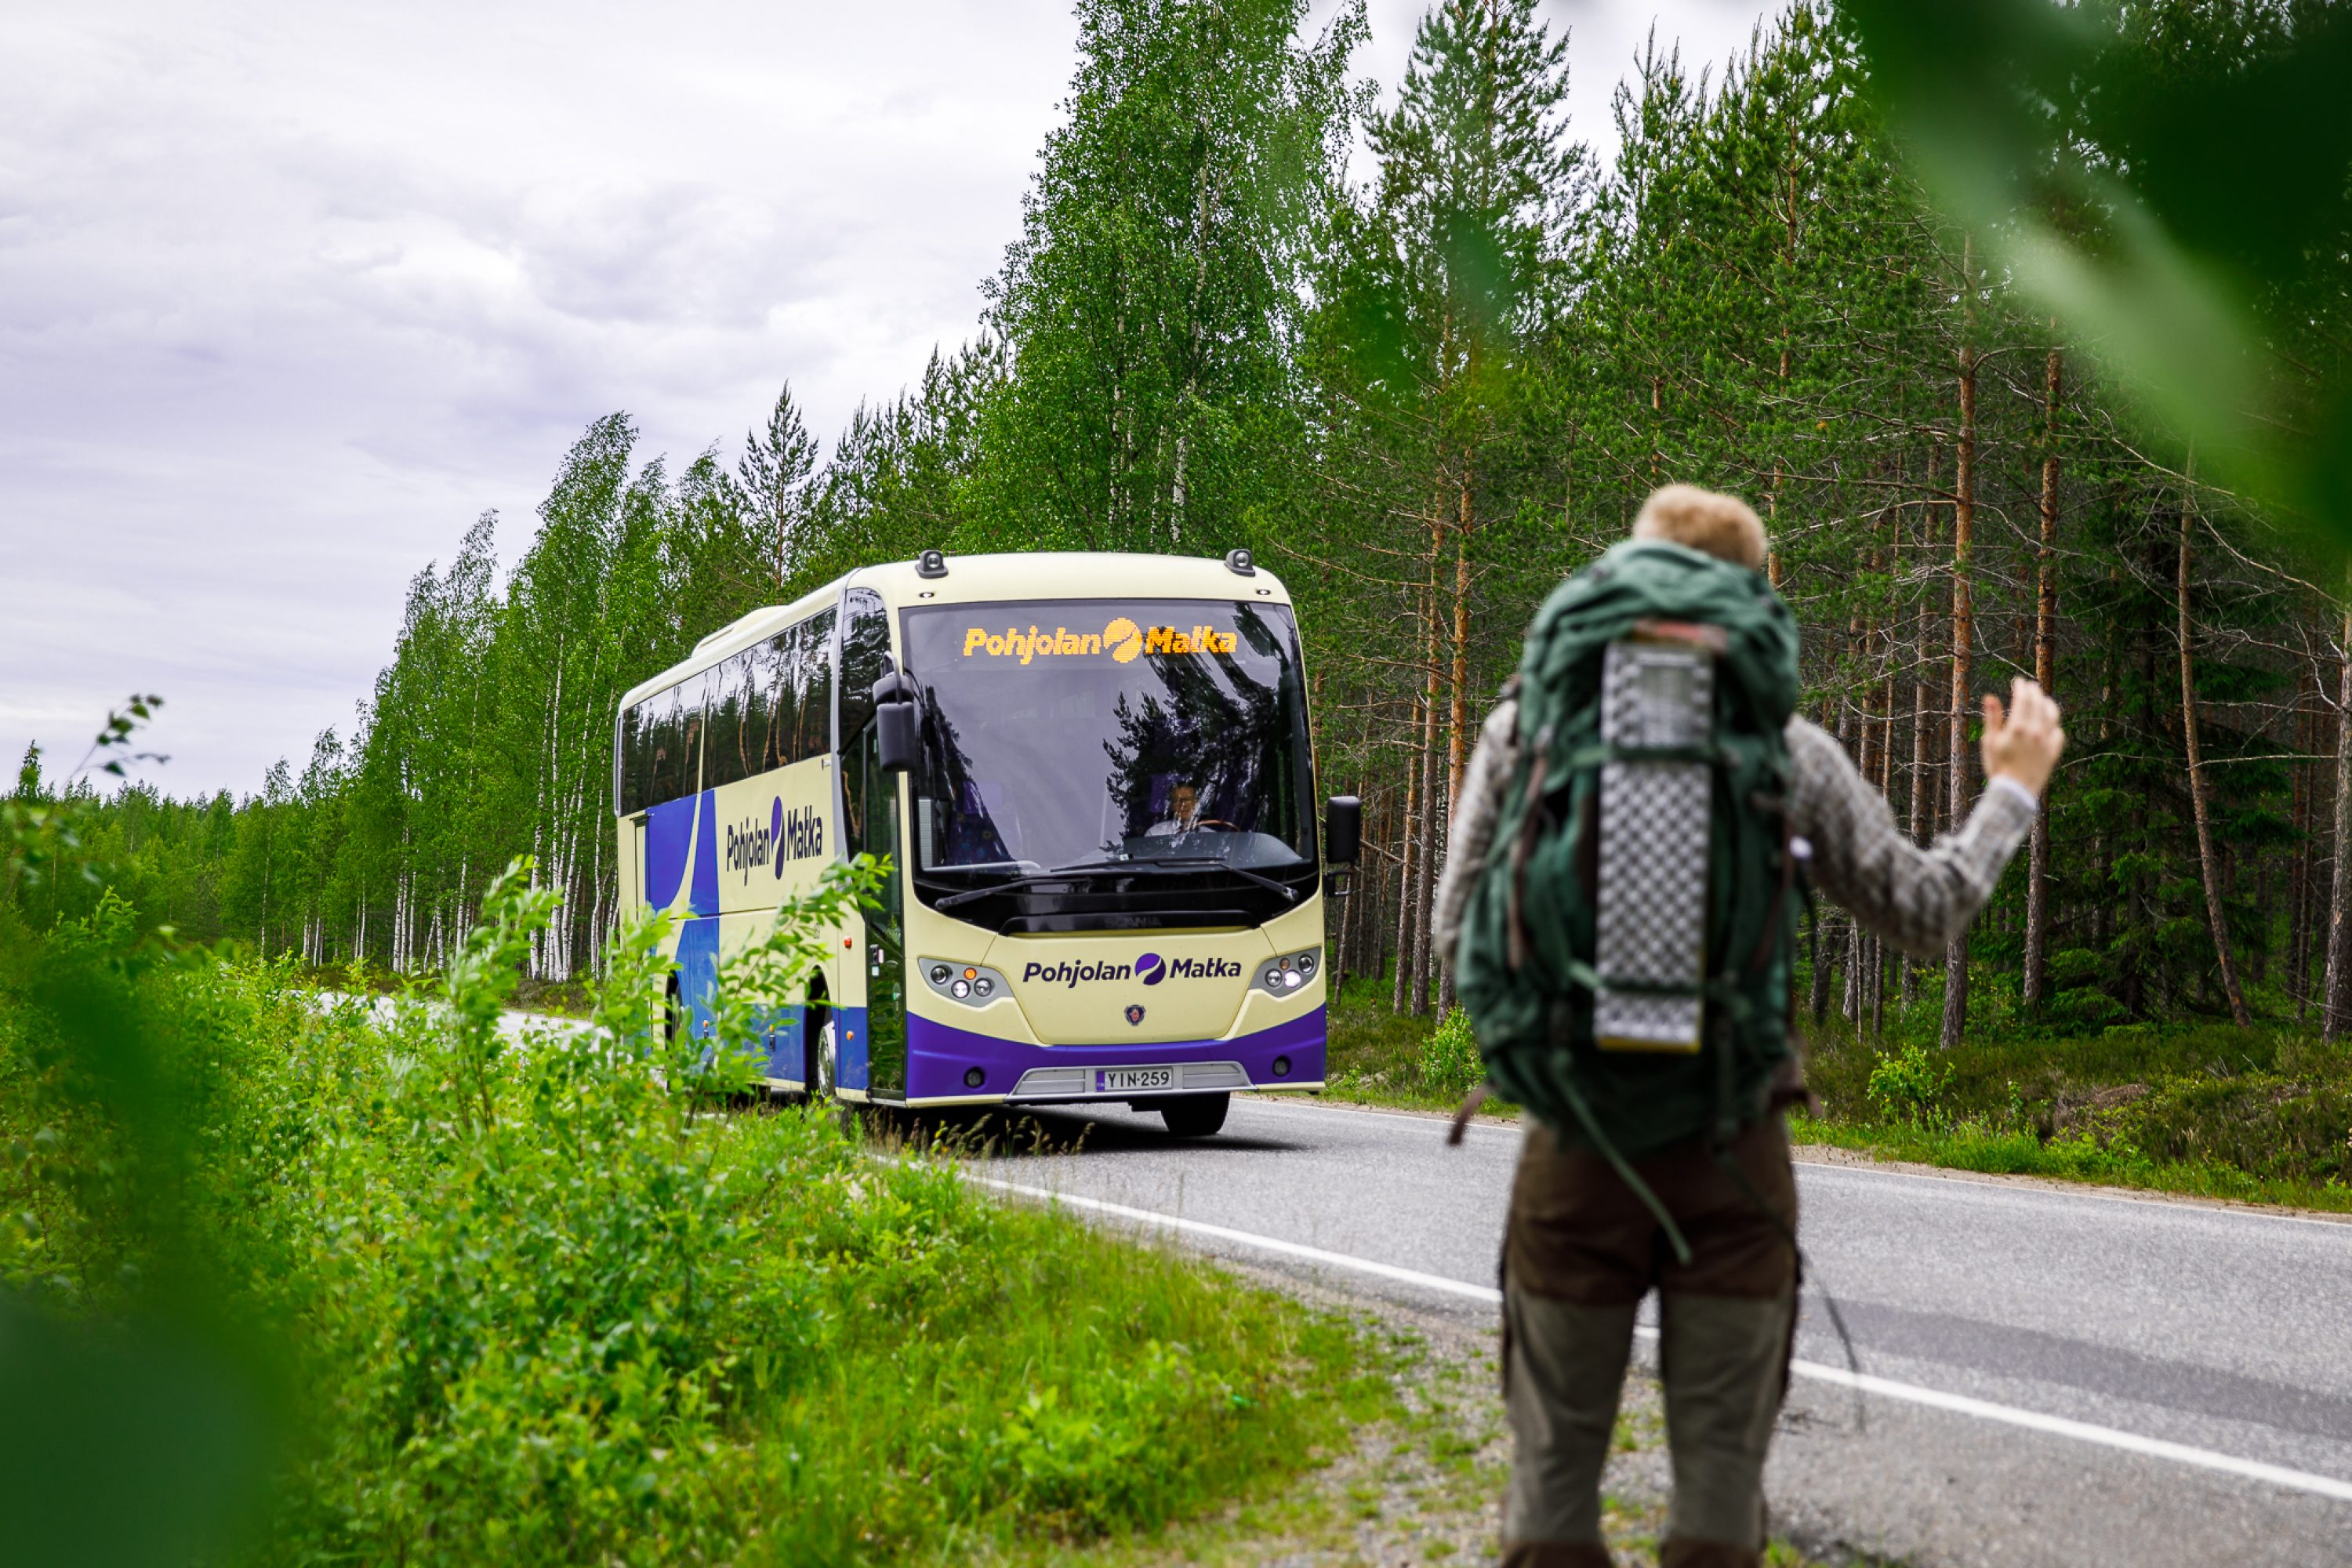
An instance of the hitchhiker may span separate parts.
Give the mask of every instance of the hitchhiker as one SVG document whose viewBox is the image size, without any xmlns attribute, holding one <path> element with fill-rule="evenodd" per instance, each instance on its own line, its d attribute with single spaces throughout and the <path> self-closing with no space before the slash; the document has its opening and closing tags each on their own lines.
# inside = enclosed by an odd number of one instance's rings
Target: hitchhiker
<svg viewBox="0 0 2352 1568">
<path fill-rule="evenodd" d="M 1661 1292 L 1659 1353 L 1674 1481 L 1660 1568 L 1743 1568 L 1759 1563 L 1767 1531 L 1761 1474 L 1788 1374 L 1797 1290 L 1796 1193 L 1784 1110 L 1807 1100 L 1792 1037 L 1790 960 L 1807 882 L 1909 955 L 1937 957 L 1979 908 L 2029 827 L 2064 739 L 2056 705 L 2030 680 L 2015 680 L 2010 705 L 1984 697 L 1981 754 L 1990 784 L 1967 821 L 1924 849 L 1914 845 L 1833 737 L 1793 712 L 1797 689 L 1795 621 L 1764 576 L 1765 532 L 1754 511 L 1737 499 L 1677 484 L 1649 498 L 1628 540 L 1557 589 L 1530 628 L 1520 669 L 1484 727 L 1461 790 L 1435 927 L 1475 1025 L 1490 1083 L 1529 1110 L 1510 1203 L 1504 1254 L 1503 1376 L 1517 1454 L 1503 1520 L 1504 1568 L 1606 1568 L 1599 1496 L 1641 1298 Z"/>
</svg>

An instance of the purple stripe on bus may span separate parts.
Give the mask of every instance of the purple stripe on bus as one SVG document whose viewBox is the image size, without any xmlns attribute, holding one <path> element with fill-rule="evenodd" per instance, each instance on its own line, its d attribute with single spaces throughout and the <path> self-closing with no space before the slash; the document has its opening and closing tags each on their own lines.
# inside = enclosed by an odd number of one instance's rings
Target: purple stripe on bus
<svg viewBox="0 0 2352 1568">
<path fill-rule="evenodd" d="M 804 1009 L 802 1005 L 783 1005 L 765 1020 L 764 1042 L 767 1077 L 801 1082 L 803 1073 Z"/>
<path fill-rule="evenodd" d="M 866 1008 L 844 1006 L 835 1010 L 836 1047 L 835 1054 L 835 1085 L 841 1089 L 865 1090 L 870 1089 Z"/>
<path fill-rule="evenodd" d="M 719 932 L 717 918 L 688 920 L 681 923 L 676 957 L 680 997 L 694 1039 L 707 1038 L 713 1017 L 710 1005 L 715 993 Z"/>
<path fill-rule="evenodd" d="M 668 910 L 685 880 L 699 797 L 689 796 L 654 806 L 648 811 L 645 840 L 645 892 L 648 909 L 657 911 Z"/>
<path fill-rule="evenodd" d="M 706 790 L 698 795 L 697 840 L 694 848 L 689 911 L 699 917 L 719 913 L 718 832 L 714 793 Z"/>
<path fill-rule="evenodd" d="M 908 1017 L 908 1096 L 915 1099 L 1010 1092 L 1024 1072 L 1034 1068 L 1150 1065 L 1199 1061 L 1239 1061 L 1253 1083 L 1263 1086 L 1289 1081 L 1316 1082 L 1324 1077 L 1328 1026 L 1326 1010 L 1319 1006 L 1310 1014 L 1267 1029 L 1232 1038 L 1148 1043 L 1120 1041 L 1089 1045 L 1032 1046 L 985 1036 L 919 1016 Z M 1290 1069 L 1283 1079 L 1276 1077 L 1271 1063 L 1279 1055 L 1290 1058 Z M 977 1089 L 966 1086 L 965 1074 L 974 1066 L 982 1069 L 984 1080 Z"/>
</svg>

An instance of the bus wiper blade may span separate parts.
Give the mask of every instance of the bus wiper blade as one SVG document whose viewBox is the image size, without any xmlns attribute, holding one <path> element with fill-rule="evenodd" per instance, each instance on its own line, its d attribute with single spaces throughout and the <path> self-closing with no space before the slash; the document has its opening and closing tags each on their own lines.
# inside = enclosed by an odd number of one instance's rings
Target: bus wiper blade
<svg viewBox="0 0 2352 1568">
<path fill-rule="evenodd" d="M 1171 857 L 1148 857 L 1127 860 L 1079 863 L 1013 878 L 955 892 L 932 903 L 932 908 L 943 910 L 994 894 L 1076 877 L 1133 874 L 1139 871 L 1161 875 L 1175 875 L 1192 872 L 1226 872 L 1281 894 L 1287 901 L 1296 902 L 1299 889 L 1252 870 L 1225 864 L 1212 858 Z"/>
<path fill-rule="evenodd" d="M 942 910 L 996 893 L 1009 891 L 1040 883 L 1062 880 L 1091 871 L 1118 869 L 1114 867 L 1086 868 L 1082 867 L 1034 872 L 988 883 L 954 893 L 933 903 L 932 907 Z"/>
<path fill-rule="evenodd" d="M 1124 861 L 1095 863 L 1064 868 L 1071 871 L 1124 869 L 1132 867 L 1151 867 L 1165 874 L 1180 874 L 1194 871 L 1220 871 L 1234 875 L 1282 894 L 1287 901 L 1296 901 L 1298 896 L 1297 889 L 1255 871 L 1228 864 L 1212 857 L 1142 857 Z"/>
</svg>

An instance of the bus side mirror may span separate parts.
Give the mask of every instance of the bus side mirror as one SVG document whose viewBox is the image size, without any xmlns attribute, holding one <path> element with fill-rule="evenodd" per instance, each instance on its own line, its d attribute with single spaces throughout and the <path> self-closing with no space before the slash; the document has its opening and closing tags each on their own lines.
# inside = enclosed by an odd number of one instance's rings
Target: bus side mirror
<svg viewBox="0 0 2352 1568">
<path fill-rule="evenodd" d="M 914 768 L 919 753 L 919 710 L 912 701 L 899 700 L 877 706 L 875 712 L 879 768 L 888 773 L 903 773 Z"/>
<path fill-rule="evenodd" d="M 1331 865 L 1352 865 L 1360 858 L 1361 810 L 1359 797 L 1349 795 L 1329 796 L 1326 806 L 1324 858 Z"/>
</svg>

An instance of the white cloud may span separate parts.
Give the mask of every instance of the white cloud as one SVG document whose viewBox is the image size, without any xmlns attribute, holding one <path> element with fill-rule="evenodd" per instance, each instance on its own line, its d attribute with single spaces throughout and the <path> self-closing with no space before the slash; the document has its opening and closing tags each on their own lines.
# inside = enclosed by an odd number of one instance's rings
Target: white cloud
<svg viewBox="0 0 2352 1568">
<path fill-rule="evenodd" d="M 153 736 L 172 790 L 253 789 L 272 759 L 304 756 L 318 728 L 344 725 L 388 652 L 408 580 L 492 507 L 512 553 L 565 447 L 591 418 L 625 407 L 655 451 L 683 460 L 716 439 L 730 452 L 789 376 L 821 435 L 916 378 L 932 347 L 968 337 L 1071 70 L 1074 25 L 1060 5 L 465 5 L 432 0 L 367 8 L 241 0 L 199 7 L 87 1 L 0 16 L 0 758 L 38 735 L 53 758 L 77 758 L 109 704 L 137 689 L 169 700 Z M 1578 134 L 1602 139 L 1607 91 L 1648 26 L 1649 9 L 1556 3 L 1550 14 L 1575 27 Z M 1747 37 L 1754 4 L 1684 0 L 1664 26 L 1711 58 Z M 1379 0 L 1365 69 L 1392 82 L 1422 6 Z"/>
</svg>

